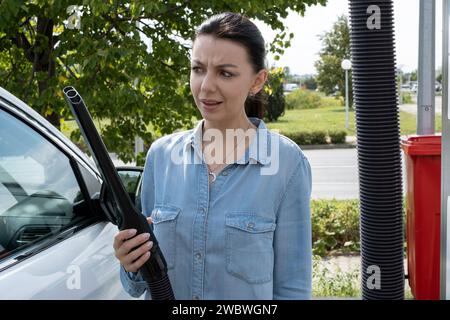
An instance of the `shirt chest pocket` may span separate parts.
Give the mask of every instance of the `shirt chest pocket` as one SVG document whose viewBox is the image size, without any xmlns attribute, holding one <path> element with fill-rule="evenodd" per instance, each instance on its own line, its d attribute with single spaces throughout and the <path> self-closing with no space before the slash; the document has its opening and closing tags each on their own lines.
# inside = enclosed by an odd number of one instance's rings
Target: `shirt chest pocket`
<svg viewBox="0 0 450 320">
<path fill-rule="evenodd" d="M 168 270 L 175 267 L 176 249 L 176 224 L 178 216 L 181 210 L 179 208 L 169 205 L 158 205 L 152 210 L 151 217 L 153 221 L 154 229 L 154 233 L 159 243 L 161 249 L 166 261 Z"/>
<path fill-rule="evenodd" d="M 254 215 L 244 214 L 226 214 L 226 247 L 227 255 L 226 268 L 229 273 L 252 284 L 260 283 L 264 283 L 272 280 L 274 263 L 273 242 L 273 236 L 276 225 L 272 219 Z"/>
</svg>

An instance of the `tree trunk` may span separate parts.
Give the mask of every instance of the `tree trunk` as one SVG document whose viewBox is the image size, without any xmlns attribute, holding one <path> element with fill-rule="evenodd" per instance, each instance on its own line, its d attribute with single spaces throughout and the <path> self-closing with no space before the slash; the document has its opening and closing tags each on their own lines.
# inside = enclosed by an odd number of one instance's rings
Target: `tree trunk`
<svg viewBox="0 0 450 320">
<path fill-rule="evenodd" d="M 55 62 L 52 55 L 54 47 L 53 39 L 53 28 L 54 24 L 52 20 L 44 17 L 39 17 L 37 23 L 37 29 L 34 47 L 34 53 L 33 70 L 36 72 L 42 72 L 47 73 L 47 77 L 38 81 L 38 91 L 40 97 L 48 88 L 48 81 L 56 75 L 55 68 Z M 60 129 L 60 115 L 53 110 L 49 115 L 47 111 L 52 106 L 47 105 L 42 108 L 40 113 L 54 126 L 58 129 Z"/>
</svg>

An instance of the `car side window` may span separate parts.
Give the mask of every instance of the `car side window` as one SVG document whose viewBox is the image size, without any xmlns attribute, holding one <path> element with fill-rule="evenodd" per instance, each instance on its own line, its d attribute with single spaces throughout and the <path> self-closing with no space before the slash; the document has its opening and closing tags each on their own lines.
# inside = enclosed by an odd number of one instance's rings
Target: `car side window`
<svg viewBox="0 0 450 320">
<path fill-rule="evenodd" d="M 118 173 L 124 186 L 126 191 L 129 193 L 135 193 L 138 186 L 138 183 L 141 177 L 142 173 L 143 172 L 128 170 L 130 171 L 123 170 L 119 170 Z"/>
<path fill-rule="evenodd" d="M 10 252 L 18 248 L 35 242 L 49 234 L 56 233 L 73 222 L 77 215 L 77 208 L 83 207 L 84 198 L 68 157 L 54 145 L 34 130 L 13 116 L 0 110 L 0 259 Z"/>
<path fill-rule="evenodd" d="M 126 190 L 129 195 L 131 200 L 135 205 L 138 211 L 142 212 L 141 205 L 140 190 L 140 186 L 142 178 L 143 169 L 128 169 L 125 167 L 118 167 L 118 174 Z"/>
</svg>

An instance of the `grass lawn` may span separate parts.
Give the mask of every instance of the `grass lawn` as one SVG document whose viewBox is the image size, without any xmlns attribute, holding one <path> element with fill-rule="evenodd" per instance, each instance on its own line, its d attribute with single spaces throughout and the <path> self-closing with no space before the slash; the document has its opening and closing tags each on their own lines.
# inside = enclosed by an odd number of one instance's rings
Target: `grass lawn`
<svg viewBox="0 0 450 320">
<path fill-rule="evenodd" d="M 416 129 L 416 115 L 411 114 L 406 112 L 401 112 L 400 114 L 400 118 L 401 130 L 402 134 L 407 135 L 412 134 L 416 134 L 417 130 Z M 442 125 L 441 114 L 436 113 L 435 116 L 435 129 L 436 133 L 440 133 L 442 130 Z"/>
<path fill-rule="evenodd" d="M 345 107 L 330 106 L 332 107 L 326 107 L 314 109 L 302 109 L 286 110 L 284 116 L 279 118 L 278 121 L 266 124 L 271 129 L 276 129 L 285 132 L 325 130 L 323 131 L 334 130 L 345 130 Z M 402 111 L 400 113 L 400 118 L 401 134 L 403 135 L 416 133 L 416 116 Z M 356 135 L 355 126 L 355 120 L 354 111 L 349 111 L 349 128 L 347 131 L 347 135 L 352 136 Z M 441 132 L 441 115 L 436 114 L 436 132 Z"/>
</svg>

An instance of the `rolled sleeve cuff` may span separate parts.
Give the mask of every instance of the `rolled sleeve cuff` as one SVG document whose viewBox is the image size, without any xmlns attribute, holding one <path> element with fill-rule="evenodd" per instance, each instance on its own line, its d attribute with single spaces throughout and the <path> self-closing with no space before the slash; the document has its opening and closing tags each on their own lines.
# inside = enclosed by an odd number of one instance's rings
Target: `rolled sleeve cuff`
<svg viewBox="0 0 450 320">
<path fill-rule="evenodd" d="M 126 292 L 131 296 L 137 298 L 141 296 L 147 289 L 147 284 L 139 273 L 127 272 L 121 264 L 120 269 L 120 279 L 123 287 Z"/>
</svg>

